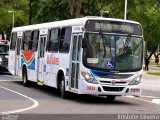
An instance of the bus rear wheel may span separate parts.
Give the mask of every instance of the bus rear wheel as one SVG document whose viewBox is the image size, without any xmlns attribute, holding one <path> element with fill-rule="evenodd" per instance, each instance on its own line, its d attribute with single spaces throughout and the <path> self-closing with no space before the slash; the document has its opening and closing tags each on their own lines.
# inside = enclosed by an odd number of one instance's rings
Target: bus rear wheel
<svg viewBox="0 0 160 120">
<path fill-rule="evenodd" d="M 116 97 L 117 96 L 111 95 L 107 95 L 109 96 L 106 96 L 107 101 L 114 101 Z"/>
<path fill-rule="evenodd" d="M 25 87 L 29 87 L 30 83 L 30 81 L 28 81 L 27 72 L 26 70 L 23 70 L 22 80 L 23 84 Z"/>
</svg>

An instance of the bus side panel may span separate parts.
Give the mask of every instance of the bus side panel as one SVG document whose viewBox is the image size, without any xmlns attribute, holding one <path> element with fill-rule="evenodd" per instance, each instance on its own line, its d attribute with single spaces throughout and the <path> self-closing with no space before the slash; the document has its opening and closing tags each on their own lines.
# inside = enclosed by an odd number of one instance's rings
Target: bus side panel
<svg viewBox="0 0 160 120">
<path fill-rule="evenodd" d="M 56 88 L 57 87 L 56 82 L 57 84 L 56 79 L 57 68 L 58 70 L 57 65 L 59 60 L 57 56 L 57 53 L 50 53 L 46 52 L 45 57 L 43 69 L 43 73 L 44 77 L 43 75 L 44 80 L 44 84 L 48 86 L 55 87 Z"/>
<path fill-rule="evenodd" d="M 70 52 L 68 53 L 59 53 L 59 67 L 58 65 L 59 69 L 63 70 L 65 79 L 65 89 L 68 90 L 69 90 L 69 83 L 70 85 L 69 76 L 69 72 L 71 72 L 70 65 L 69 67 L 70 63 Z"/>
<path fill-rule="evenodd" d="M 53 67 L 49 64 L 47 64 L 47 56 L 51 55 L 47 52 L 45 54 L 44 63 L 43 70 L 43 74 L 44 84 L 52 87 L 55 87 L 54 82 L 50 82 L 51 80 L 50 78 L 51 74 L 51 67 Z M 52 79 L 55 77 L 53 75 Z"/>
<path fill-rule="evenodd" d="M 13 75 L 15 75 L 15 51 L 11 51 L 10 49 L 9 53 L 9 57 L 8 66 L 8 71 Z"/>
<path fill-rule="evenodd" d="M 43 68 L 45 68 L 44 73 L 44 84 L 49 86 L 57 88 L 57 75 L 59 70 L 62 70 L 64 73 L 65 78 L 69 77 L 68 76 L 67 74 L 66 76 L 66 69 L 69 69 L 69 54 L 67 53 L 46 53 L 45 60 L 45 66 L 47 66 Z"/>
<path fill-rule="evenodd" d="M 29 51 L 22 51 L 21 54 L 21 66 L 26 65 L 28 74 L 28 80 L 35 81 L 36 83 L 37 79 L 36 64 L 36 59 L 37 53 Z"/>
</svg>

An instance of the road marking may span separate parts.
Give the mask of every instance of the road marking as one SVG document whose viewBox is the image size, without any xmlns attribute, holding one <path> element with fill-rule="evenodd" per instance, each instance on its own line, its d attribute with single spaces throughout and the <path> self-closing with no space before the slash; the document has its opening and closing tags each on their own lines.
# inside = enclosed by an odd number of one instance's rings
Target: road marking
<svg viewBox="0 0 160 120">
<path fill-rule="evenodd" d="M 143 85 L 143 87 L 155 87 L 153 88 L 157 87 L 160 87 L 160 86 L 152 85 Z"/>
<path fill-rule="evenodd" d="M 152 103 L 152 102 L 147 100 L 136 97 L 131 97 L 134 99 L 138 99 L 138 100 L 147 102 Z M 130 96 L 129 98 L 131 98 Z M 127 96 L 126 95 L 126 97 L 127 97 Z"/>
<path fill-rule="evenodd" d="M 160 97 L 150 96 L 140 96 L 143 97 L 152 98 L 157 99 L 155 98 L 160 99 Z"/>
<path fill-rule="evenodd" d="M 0 80 L 0 82 L 11 81 L 23 81 L 21 80 Z"/>
<path fill-rule="evenodd" d="M 133 96 L 127 96 L 125 97 L 134 98 L 134 96 Z"/>
<path fill-rule="evenodd" d="M 10 114 L 17 113 L 29 110 L 34 108 L 38 106 L 39 106 L 39 102 L 29 97 L 18 92 L 12 90 L 4 87 L 2 86 L 0 86 L 0 88 L 2 88 L 11 92 L 15 93 L 28 99 L 32 101 L 33 103 L 33 105 L 29 107 L 21 109 L 14 110 L 10 111 L 0 112 L 0 114 Z"/>
<path fill-rule="evenodd" d="M 152 103 L 160 105 L 160 99 L 154 99 L 151 101 L 143 99 L 137 97 L 131 96 L 126 96 L 126 97 L 140 100 L 141 101 L 143 101 L 148 102 L 154 104 Z M 140 96 L 143 97 L 147 97 L 154 98 L 158 98 L 160 97 L 148 96 Z"/>
<path fill-rule="evenodd" d="M 159 104 L 160 106 L 160 99 L 153 99 L 152 102 L 156 104 Z"/>
</svg>

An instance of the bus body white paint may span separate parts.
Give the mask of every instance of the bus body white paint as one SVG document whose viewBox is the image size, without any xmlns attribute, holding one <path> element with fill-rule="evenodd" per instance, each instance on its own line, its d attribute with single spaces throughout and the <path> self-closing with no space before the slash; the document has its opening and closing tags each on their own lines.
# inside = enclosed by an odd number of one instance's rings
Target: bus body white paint
<svg viewBox="0 0 160 120">
<path fill-rule="evenodd" d="M 0 112 L 0 114 L 10 114 L 17 113 L 29 110 L 34 108 L 38 106 L 39 106 L 39 102 L 27 96 L 20 93 L 7 88 L 2 86 L 0 86 L 0 88 L 4 89 L 19 95 L 32 101 L 33 103 L 33 105 L 29 107 L 21 109 L 13 110 L 12 111 Z"/>
</svg>

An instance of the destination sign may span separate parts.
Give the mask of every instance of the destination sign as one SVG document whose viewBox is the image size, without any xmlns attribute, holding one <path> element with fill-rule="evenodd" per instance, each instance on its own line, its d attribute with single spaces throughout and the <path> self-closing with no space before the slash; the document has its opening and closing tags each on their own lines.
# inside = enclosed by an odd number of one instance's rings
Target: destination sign
<svg viewBox="0 0 160 120">
<path fill-rule="evenodd" d="M 88 20 L 85 27 L 87 31 L 93 31 L 98 32 L 100 31 L 110 33 L 118 33 L 125 34 L 140 35 L 141 37 L 142 33 L 142 30 L 140 25 L 138 24 L 131 23 L 125 22 L 116 21 L 100 20 Z"/>
</svg>

